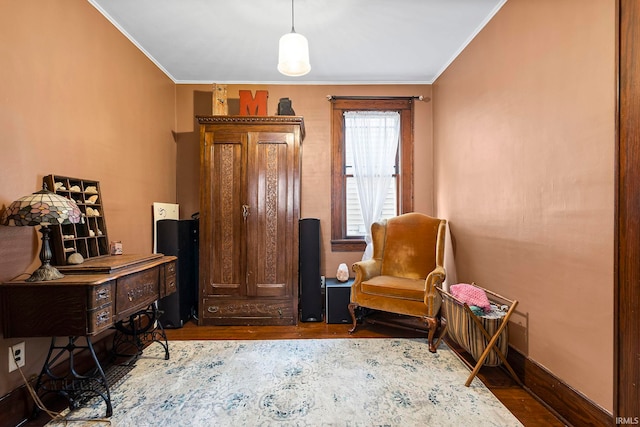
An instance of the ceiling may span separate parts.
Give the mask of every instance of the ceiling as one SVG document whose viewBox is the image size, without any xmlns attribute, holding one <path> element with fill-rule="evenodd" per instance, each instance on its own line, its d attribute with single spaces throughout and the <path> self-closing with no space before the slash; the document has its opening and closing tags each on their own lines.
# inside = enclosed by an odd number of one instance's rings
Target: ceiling
<svg viewBox="0 0 640 427">
<path fill-rule="evenodd" d="M 437 78 L 502 6 L 505 0 L 295 0 L 295 30 L 308 38 L 312 71 L 303 77 L 286 77 L 277 71 L 279 37 L 291 31 L 291 0 L 87 0 L 94 6 L 176 83 L 228 83 L 293 84 L 430 84 Z"/>
</svg>

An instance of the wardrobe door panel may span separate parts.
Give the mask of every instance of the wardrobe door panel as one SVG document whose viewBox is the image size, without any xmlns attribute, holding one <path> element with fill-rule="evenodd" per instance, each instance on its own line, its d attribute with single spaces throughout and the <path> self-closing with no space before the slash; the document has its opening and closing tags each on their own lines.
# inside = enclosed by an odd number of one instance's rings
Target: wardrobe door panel
<svg viewBox="0 0 640 427">
<path fill-rule="evenodd" d="M 208 261 L 210 270 L 207 295 L 227 295 L 240 296 L 245 295 L 245 242 L 246 238 L 244 222 L 245 177 L 246 135 L 241 133 L 216 132 L 213 137 L 211 166 L 212 170 L 211 183 L 211 234 L 210 238 L 211 246 L 211 257 Z"/>
<path fill-rule="evenodd" d="M 256 208 L 248 225 L 247 291 L 251 296 L 280 297 L 291 295 L 291 263 L 290 248 L 292 240 L 289 211 L 292 207 L 292 167 L 290 154 L 294 136 L 290 133 L 268 132 L 250 132 L 248 136 L 249 140 L 249 166 L 248 193 L 252 199 L 250 204 Z"/>
</svg>

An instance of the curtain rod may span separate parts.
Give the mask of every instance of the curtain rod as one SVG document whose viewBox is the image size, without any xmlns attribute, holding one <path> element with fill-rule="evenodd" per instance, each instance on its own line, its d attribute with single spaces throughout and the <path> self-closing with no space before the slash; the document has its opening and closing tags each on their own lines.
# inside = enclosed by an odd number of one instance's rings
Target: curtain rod
<svg viewBox="0 0 640 427">
<path fill-rule="evenodd" d="M 426 98 L 422 95 L 416 96 L 343 96 L 327 95 L 326 97 L 328 101 L 339 100 L 383 100 L 406 99 L 414 99 L 427 102 L 430 101 L 430 98 Z"/>
</svg>

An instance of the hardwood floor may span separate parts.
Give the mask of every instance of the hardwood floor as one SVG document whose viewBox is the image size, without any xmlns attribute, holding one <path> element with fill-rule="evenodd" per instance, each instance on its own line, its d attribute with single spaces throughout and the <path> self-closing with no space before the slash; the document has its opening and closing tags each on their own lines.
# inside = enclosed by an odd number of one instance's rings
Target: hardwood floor
<svg viewBox="0 0 640 427">
<path fill-rule="evenodd" d="M 211 339 L 222 340 L 226 339 L 243 340 L 296 339 L 364 338 L 415 337 L 426 337 L 426 332 L 416 329 L 405 329 L 378 324 L 372 325 L 368 324 L 360 325 L 352 336 L 348 332 L 349 325 L 337 324 L 327 324 L 323 322 L 301 322 L 296 326 L 198 326 L 192 322 L 187 322 L 184 327 L 177 329 L 166 329 L 168 340 L 204 340 Z M 535 427 L 539 426 L 552 427 L 565 425 L 557 417 L 525 390 L 521 387 L 501 367 L 483 367 L 480 371 L 478 377 L 511 412 L 521 421 L 523 425 Z M 453 343 L 449 343 L 450 347 L 460 356 L 469 360 L 470 356 Z"/>
</svg>

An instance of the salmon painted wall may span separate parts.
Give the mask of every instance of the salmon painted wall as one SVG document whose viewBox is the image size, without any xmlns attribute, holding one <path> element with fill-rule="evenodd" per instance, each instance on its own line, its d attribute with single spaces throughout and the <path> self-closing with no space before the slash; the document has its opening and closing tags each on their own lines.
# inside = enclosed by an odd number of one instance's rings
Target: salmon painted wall
<svg viewBox="0 0 640 427">
<path fill-rule="evenodd" d="M 172 133 L 175 123 L 175 84 L 166 76 L 95 9 L 85 0 L 0 0 L 0 80 L 2 87 L 0 94 L 0 212 L 16 199 L 41 189 L 42 176 L 52 174 L 98 180 L 101 185 L 108 238 L 122 241 L 126 253 L 150 253 L 152 249 L 151 205 L 154 201 L 175 202 L 176 163 L 176 145 Z M 7 281 L 24 272 L 30 272 L 38 265 L 39 235 L 34 227 L 0 227 L 0 281 Z M 26 376 L 39 372 L 48 349 L 49 339 L 0 339 L 0 397 L 22 383 L 18 372 L 7 373 L 7 346 L 26 340 Z"/>
<path fill-rule="evenodd" d="M 606 410 L 612 411 L 613 377 L 614 172 L 615 136 L 615 1 L 570 0 L 509 0 L 491 21 L 434 84 L 434 132 L 437 214 L 449 219 L 455 244 L 458 281 L 481 284 L 520 302 L 511 330 L 511 341 L 516 348 Z"/>
<path fill-rule="evenodd" d="M 362 258 L 362 252 L 332 252 L 330 242 L 331 194 L 331 106 L 326 95 L 357 96 L 407 96 L 422 95 L 426 98 L 431 98 L 431 85 L 354 86 L 341 85 L 228 85 L 229 112 L 233 113 L 234 101 L 237 109 L 238 90 L 268 90 L 268 115 L 276 115 L 279 98 L 291 98 L 293 108 L 296 114 L 304 117 L 306 136 L 302 146 L 301 201 L 301 217 L 306 218 L 319 218 L 321 231 L 321 272 L 328 277 L 335 277 L 340 262 L 349 265 Z M 194 115 L 211 115 L 212 85 L 177 85 L 178 130 L 178 199 L 182 216 L 187 217 L 198 210 L 199 172 L 199 131 Z M 415 181 L 414 210 L 433 215 L 433 175 L 432 160 L 433 152 L 431 122 L 432 102 L 417 101 L 415 105 L 414 144 L 414 165 Z"/>
</svg>

